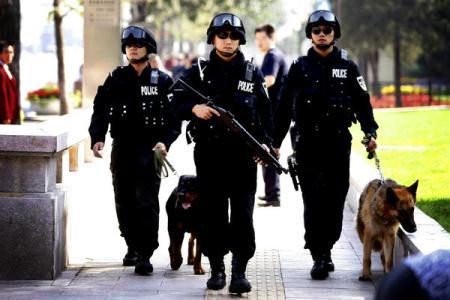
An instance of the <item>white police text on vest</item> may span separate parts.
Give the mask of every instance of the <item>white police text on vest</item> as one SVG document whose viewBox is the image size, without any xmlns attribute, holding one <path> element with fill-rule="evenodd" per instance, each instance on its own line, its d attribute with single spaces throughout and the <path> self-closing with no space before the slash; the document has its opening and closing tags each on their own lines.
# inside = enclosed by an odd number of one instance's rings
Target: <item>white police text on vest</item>
<svg viewBox="0 0 450 300">
<path fill-rule="evenodd" d="M 238 83 L 238 90 L 250 93 L 253 93 L 254 85 L 255 84 L 251 82 L 241 81 L 241 79 Z"/>
<path fill-rule="evenodd" d="M 144 96 L 151 96 L 158 95 L 158 87 L 156 86 L 141 86 L 141 95 Z"/>
<path fill-rule="evenodd" d="M 347 69 L 332 69 L 332 77 L 335 78 L 347 78 Z"/>
</svg>

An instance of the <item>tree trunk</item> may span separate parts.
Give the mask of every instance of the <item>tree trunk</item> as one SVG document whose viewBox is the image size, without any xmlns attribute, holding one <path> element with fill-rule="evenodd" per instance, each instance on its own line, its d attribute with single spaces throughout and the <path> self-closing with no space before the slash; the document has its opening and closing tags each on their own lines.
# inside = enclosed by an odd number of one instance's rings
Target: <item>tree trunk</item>
<svg viewBox="0 0 450 300">
<path fill-rule="evenodd" d="M 401 75 L 400 46 L 401 41 L 399 24 L 397 21 L 397 26 L 395 26 L 394 43 L 394 70 L 395 92 L 395 106 L 398 107 L 402 107 L 401 92 L 401 83 L 400 79 Z"/>
<path fill-rule="evenodd" d="M 168 29 L 167 30 L 168 24 L 168 23 L 165 19 L 160 26 L 159 34 L 158 53 L 160 57 L 163 57 L 166 52 L 170 52 L 166 50 L 168 42 L 167 37 L 168 39 L 168 33 L 167 35 Z"/>
<path fill-rule="evenodd" d="M 367 68 L 368 70 L 367 65 L 368 65 L 367 54 L 365 53 L 358 56 L 358 62 L 360 71 L 363 77 L 368 78 L 367 73 L 368 75 Z"/>
<path fill-rule="evenodd" d="M 335 15 L 339 21 L 342 21 L 341 14 L 341 0 L 335 0 L 331 1 L 333 2 L 333 8 Z"/>
<path fill-rule="evenodd" d="M 372 94 L 378 98 L 381 96 L 380 86 L 378 74 L 379 66 L 379 53 L 377 49 L 373 50 L 368 53 L 368 61 L 371 68 L 372 74 Z"/>
<path fill-rule="evenodd" d="M 69 106 L 67 101 L 66 90 L 65 74 L 64 59 L 64 51 L 62 27 L 62 22 L 63 18 L 60 11 L 60 0 L 54 0 L 53 4 L 54 12 L 55 37 L 56 45 L 56 49 L 58 69 L 58 85 L 60 92 L 60 115 L 69 114 Z"/>
<path fill-rule="evenodd" d="M 145 22 L 148 12 L 148 5 L 147 1 L 143 1 L 141 0 L 131 4 L 131 13 L 132 17 L 131 24 L 141 23 Z"/>
<path fill-rule="evenodd" d="M 20 81 L 20 70 L 19 65 L 21 48 L 20 41 L 20 24 L 21 20 L 20 9 L 20 0 L 0 0 L 0 18 L 1 22 L 0 29 L 0 40 L 4 40 L 9 42 L 14 45 L 15 51 L 14 59 L 11 65 L 11 69 L 15 76 L 19 87 Z"/>
</svg>

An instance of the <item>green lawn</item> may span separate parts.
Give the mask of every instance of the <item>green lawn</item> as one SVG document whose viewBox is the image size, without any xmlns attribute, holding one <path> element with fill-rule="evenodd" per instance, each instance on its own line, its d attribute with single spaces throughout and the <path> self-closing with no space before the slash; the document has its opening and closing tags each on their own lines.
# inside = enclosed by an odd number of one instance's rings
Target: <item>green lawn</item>
<svg viewBox="0 0 450 300">
<path fill-rule="evenodd" d="M 402 112 L 388 111 L 375 111 L 375 117 L 380 127 L 378 131 L 378 144 L 380 148 L 377 152 L 380 161 L 384 176 L 390 178 L 404 185 L 409 185 L 419 178 L 419 185 L 417 194 L 419 207 L 426 213 L 440 223 L 450 233 L 450 110 L 429 110 L 427 111 Z M 353 150 L 364 154 L 364 150 L 359 142 L 363 137 L 358 125 L 351 128 L 354 139 Z"/>
</svg>

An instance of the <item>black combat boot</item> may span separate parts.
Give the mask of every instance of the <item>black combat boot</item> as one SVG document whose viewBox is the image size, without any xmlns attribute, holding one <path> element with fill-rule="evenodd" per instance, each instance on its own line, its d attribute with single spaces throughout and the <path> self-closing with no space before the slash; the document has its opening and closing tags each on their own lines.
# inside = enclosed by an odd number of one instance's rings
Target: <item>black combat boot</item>
<svg viewBox="0 0 450 300">
<path fill-rule="evenodd" d="M 224 262 L 223 261 L 223 257 L 221 258 L 210 258 L 211 273 L 211 277 L 208 279 L 207 284 L 207 288 L 210 289 L 215 290 L 219 290 L 225 287 L 226 283 L 226 278 Z"/>
<path fill-rule="evenodd" d="M 329 275 L 329 266 L 328 264 L 327 257 L 323 252 L 319 253 L 315 253 L 311 252 L 314 262 L 313 266 L 310 273 L 312 279 L 317 280 L 322 280 L 326 279 Z M 334 269 L 334 264 L 333 267 Z"/>
<path fill-rule="evenodd" d="M 153 267 L 151 263 L 150 262 L 150 257 L 148 256 L 139 256 L 138 260 L 135 266 L 135 273 L 139 275 L 148 275 L 152 273 L 153 271 Z"/>
<path fill-rule="evenodd" d="M 245 270 L 246 272 L 247 261 L 240 260 L 233 256 L 232 263 L 232 273 L 231 280 L 229 288 L 229 293 L 235 294 L 239 294 L 246 293 L 250 292 L 252 287 L 251 286 L 250 282 L 246 279 Z"/>
<path fill-rule="evenodd" d="M 128 250 L 126 254 L 123 259 L 123 266 L 135 266 L 138 260 L 138 256 L 135 250 L 129 247 L 128 246 Z"/>
<path fill-rule="evenodd" d="M 327 268 L 329 272 L 333 272 L 335 269 L 334 263 L 333 262 L 331 258 L 331 252 L 329 249 L 326 253 L 325 257 L 326 263 Z"/>
</svg>

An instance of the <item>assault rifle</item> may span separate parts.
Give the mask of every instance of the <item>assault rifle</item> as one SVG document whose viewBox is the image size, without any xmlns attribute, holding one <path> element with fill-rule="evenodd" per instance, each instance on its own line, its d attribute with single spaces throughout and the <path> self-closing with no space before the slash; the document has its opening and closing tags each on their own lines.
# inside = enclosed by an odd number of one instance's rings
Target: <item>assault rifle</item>
<svg viewBox="0 0 450 300">
<path fill-rule="evenodd" d="M 257 157 L 258 157 L 272 168 L 279 174 L 283 173 L 288 173 L 288 170 L 282 166 L 279 162 L 273 155 L 273 149 L 271 149 L 271 153 L 267 152 L 265 148 L 242 126 L 232 113 L 222 107 L 218 106 L 213 103 L 211 98 L 206 96 L 202 94 L 182 79 L 178 79 L 172 86 L 170 89 L 171 91 L 176 85 L 180 84 L 187 88 L 192 92 L 201 98 L 205 103 L 205 104 L 219 112 L 220 116 L 216 117 L 219 121 L 236 134 L 254 151 Z"/>
</svg>

